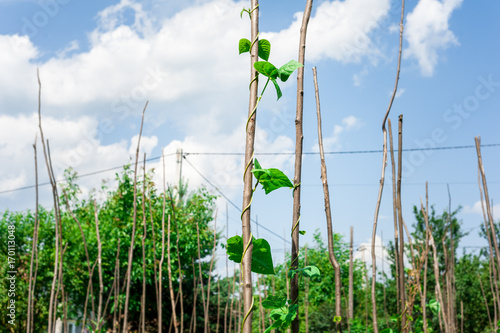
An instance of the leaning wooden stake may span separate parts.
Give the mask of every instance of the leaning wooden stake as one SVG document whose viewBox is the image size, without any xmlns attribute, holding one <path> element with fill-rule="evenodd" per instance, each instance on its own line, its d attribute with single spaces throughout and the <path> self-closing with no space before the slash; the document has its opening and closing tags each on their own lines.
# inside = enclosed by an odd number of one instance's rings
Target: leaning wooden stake
<svg viewBox="0 0 500 333">
<path fill-rule="evenodd" d="M 489 195 L 485 173 L 483 164 L 482 159 L 480 144 L 480 137 L 475 137 L 475 141 L 477 154 L 478 158 L 478 165 L 481 175 L 482 185 L 483 189 L 487 215 L 492 238 L 496 256 L 497 266 L 500 270 L 500 252 L 498 243 L 496 235 L 494 225 Z"/>
<path fill-rule="evenodd" d="M 402 212 L 401 194 L 402 170 L 402 133 L 403 115 L 400 115 L 398 121 L 398 168 L 397 191 L 398 222 L 399 233 L 401 236 L 399 244 L 399 257 L 398 261 L 399 265 L 399 277 L 400 294 L 399 292 L 400 300 L 400 304 L 402 312 L 401 315 L 401 332 L 408 332 L 407 322 L 406 295 L 405 285 L 404 264 L 404 239 L 403 232 L 404 232 Z"/>
<path fill-rule="evenodd" d="M 43 133 L 41 118 L 41 87 L 42 87 L 38 68 L 37 70 L 37 76 L 39 89 L 38 98 L 38 106 L 39 126 L 42 144 L 45 160 L 50 182 L 52 187 L 52 191 L 54 204 L 55 222 L 55 245 L 54 268 L 50 295 L 48 315 L 48 332 L 51 333 L 55 330 L 54 324 L 56 319 L 55 308 L 57 301 L 57 297 L 55 297 L 56 287 L 56 283 L 59 279 L 59 271 L 58 269 L 61 257 L 62 249 L 60 230 L 60 217 L 59 204 L 56 181 L 54 175 L 51 165 L 50 156 L 50 152 L 47 151 L 47 147 Z"/>
<path fill-rule="evenodd" d="M 372 309 L 373 329 L 374 333 L 378 333 L 377 309 L 376 304 L 376 263 L 375 244 L 379 212 L 382 196 L 385 178 L 385 171 L 387 163 L 387 137 L 386 122 L 390 112 L 397 92 L 401 63 L 403 35 L 404 5 L 404 0 L 402 0 L 402 4 L 400 25 L 399 48 L 397 71 L 393 92 L 385 115 L 382 123 L 383 141 L 383 150 L 382 167 L 380 183 L 377 202 L 375 212 L 373 225 L 371 246 L 372 268 L 372 282 L 371 287 Z"/>
<path fill-rule="evenodd" d="M 481 184 L 481 173 L 478 167 L 478 181 L 480 196 L 481 203 L 483 215 L 484 224 L 489 247 L 489 277 L 491 293 L 493 296 L 494 313 L 494 318 L 493 322 L 497 324 L 498 313 L 497 309 L 500 308 L 500 304 L 496 305 L 499 299 L 498 292 L 498 286 L 497 271 L 494 259 L 494 252 L 491 237 L 491 232 L 488 224 L 488 220 L 486 216 L 486 212 L 484 204 L 484 201 Z M 494 327 L 492 323 L 490 317 L 490 326 L 493 331 L 495 331 Z M 487 308 L 489 306 L 486 304 Z"/>
<path fill-rule="evenodd" d="M 205 318 L 207 318 L 206 329 L 207 332 L 210 332 L 210 327 L 208 323 L 209 317 L 209 311 L 211 283 L 212 274 L 211 273 L 213 269 L 213 265 L 215 260 L 217 243 L 217 210 L 216 210 L 214 218 L 213 242 L 212 254 L 212 258 L 211 259 L 208 274 L 208 278 L 206 298 L 206 305 L 204 313 Z"/>
<path fill-rule="evenodd" d="M 433 252 L 433 258 L 434 272 L 436 284 L 435 286 L 436 296 L 438 300 L 439 304 L 441 304 L 440 312 L 441 314 L 440 318 L 442 317 L 442 321 L 444 325 L 444 332 L 446 333 L 450 332 L 448 326 L 448 320 L 443 306 L 443 299 L 440 281 L 439 264 L 437 256 L 437 250 L 435 241 L 432 232 L 430 228 L 428 214 L 428 187 L 426 181 L 426 208 L 423 207 L 423 203 L 421 203 L 421 209 L 426 226 L 429 231 L 429 238 L 430 242 Z"/>
<path fill-rule="evenodd" d="M 100 237 L 99 227 L 99 223 L 97 205 L 96 201 L 94 199 L 94 212 L 96 232 L 97 244 L 97 261 L 99 281 L 99 296 L 97 316 L 96 320 L 97 324 L 96 330 L 99 330 L 101 326 L 101 318 L 104 317 L 102 310 L 103 295 L 104 289 L 103 279 L 102 272 L 102 245 Z"/>
<path fill-rule="evenodd" d="M 165 223 L 166 201 L 166 188 L 165 165 L 165 156 L 162 148 L 162 159 L 163 181 L 163 191 L 162 214 L 162 242 L 161 240 L 162 247 L 161 256 L 159 264 L 158 306 L 158 333 L 162 333 L 163 327 L 162 309 L 163 309 L 162 295 L 163 287 L 163 280 L 162 276 L 163 272 L 163 267 L 165 252 Z M 167 255 L 167 260 L 169 279 L 169 284 L 172 279 L 171 275 L 170 248 L 170 215 L 168 216 Z M 177 330 L 176 322 L 175 304 L 171 304 L 172 306 L 172 312 L 174 319 L 174 325 Z M 170 293 L 171 303 L 173 299 L 173 292 Z M 172 290 L 171 286 L 168 287 Z"/>
<path fill-rule="evenodd" d="M 204 333 L 208 333 L 208 303 L 206 300 L 205 296 L 205 292 L 203 278 L 202 274 L 201 257 L 200 246 L 201 248 L 200 237 L 199 224 L 197 220 L 196 223 L 197 240 L 198 258 L 198 265 L 199 281 L 201 285 L 202 305 L 203 305 L 204 313 Z"/>
<path fill-rule="evenodd" d="M 291 261 L 290 269 L 294 270 L 298 269 L 299 243 L 299 234 L 301 186 L 302 157 L 303 145 L 303 116 L 304 74 L 304 66 L 298 68 L 297 81 L 297 95 L 296 116 L 295 120 L 296 130 L 295 163 L 293 201 L 292 228 L 291 234 L 292 236 Z M 307 0 L 300 31 L 298 62 L 305 65 L 305 53 L 307 28 L 312 9 L 313 0 Z M 292 304 L 298 304 L 299 286 L 298 274 L 296 274 L 291 278 L 290 285 L 290 297 Z M 291 331 L 294 333 L 299 333 L 299 308 L 297 308 L 297 314 L 291 325 Z"/>
<path fill-rule="evenodd" d="M 174 298 L 174 294 L 172 282 L 171 262 L 170 247 L 170 241 L 171 223 L 171 219 L 169 214 L 168 218 L 167 231 L 167 265 L 169 281 L 169 288 L 171 304 L 173 320 L 173 324 L 175 333 L 178 333 L 178 325 L 176 311 L 176 306 Z M 164 225 L 164 219 L 162 224 Z M 162 256 L 163 258 L 163 253 Z"/>
<path fill-rule="evenodd" d="M 131 241 L 129 249 L 126 277 L 125 303 L 124 308 L 124 312 L 123 333 L 128 333 L 128 312 L 130 291 L 131 273 L 133 256 L 133 252 L 135 240 L 135 236 L 137 219 L 137 169 L 139 154 L 140 145 L 140 141 L 142 133 L 144 118 L 145 111 L 149 102 L 146 102 L 142 114 L 141 123 L 138 141 L 137 145 L 135 162 L 134 171 L 134 176 L 133 189 L 134 193 L 133 198 L 133 225 L 131 237 Z"/>
<path fill-rule="evenodd" d="M 143 230 L 143 234 L 141 239 L 142 251 L 142 259 L 143 264 L 142 277 L 142 286 L 141 309 L 141 317 L 142 319 L 141 324 L 141 329 L 142 333 L 145 333 L 146 311 L 146 263 L 145 244 L 145 240 L 147 236 L 146 211 L 145 207 L 146 195 L 145 196 L 146 190 L 146 155 L 144 152 L 143 167 L 143 180 L 142 203 L 142 208 Z"/>
<path fill-rule="evenodd" d="M 318 128 L 318 140 L 321 163 L 321 177 L 323 185 L 325 210 L 327 226 L 328 248 L 330 262 L 334 269 L 335 273 L 335 317 L 341 317 L 341 285 L 340 266 L 334 252 L 333 236 L 333 232 L 330 202 L 326 165 L 322 138 L 321 119 L 319 92 L 316 67 L 313 67 L 313 72 L 315 91 Z M 341 332 L 342 328 L 340 321 L 336 321 L 337 330 Z"/>
<path fill-rule="evenodd" d="M 119 258 L 120 250 L 120 238 L 118 238 L 117 251 L 115 262 L 114 288 L 114 305 L 113 316 L 112 329 L 112 333 L 117 333 L 119 330 L 119 320 L 117 316 L 118 311 L 119 307 L 120 290 L 120 262 Z"/>
<path fill-rule="evenodd" d="M 305 322 L 305 333 L 309 333 L 309 279 L 305 279 L 304 284 L 304 288 L 305 288 L 304 292 L 305 296 L 304 302 Z M 304 266 L 306 266 L 306 268 L 308 263 L 307 260 L 307 243 L 305 246 L 304 262 Z"/>
<path fill-rule="evenodd" d="M 399 277 L 399 242 L 398 219 L 398 213 L 396 183 L 396 172 L 395 170 L 396 166 L 394 154 L 394 150 L 392 129 L 391 120 L 388 118 L 389 140 L 390 152 L 391 160 L 392 182 L 393 206 L 394 235 L 394 259 L 396 282 L 396 286 L 397 312 L 400 313 L 399 295 L 400 289 L 398 275 Z"/>
<path fill-rule="evenodd" d="M 482 158 L 480 146 L 480 137 L 475 137 L 475 141 L 477 154 L 478 158 L 478 168 L 480 173 L 482 186 L 484 194 L 484 204 L 481 196 L 482 205 L 486 207 L 486 216 L 488 221 L 489 227 L 487 229 L 487 233 L 489 229 L 489 235 L 491 239 L 493 246 L 497 264 L 496 273 L 495 270 L 494 260 L 492 266 L 494 274 L 494 280 L 497 287 L 498 284 L 497 279 L 500 274 L 500 252 L 496 235 L 491 207 L 490 202 L 489 195 L 485 173 Z M 496 298 L 499 303 L 495 312 L 494 328 L 496 332 L 498 328 L 497 318 L 498 316 L 497 311 L 500 312 L 500 298 L 496 290 Z M 493 254 L 490 250 L 490 256 L 493 256 Z M 480 191 L 481 189 L 481 183 L 480 185 Z"/>
<path fill-rule="evenodd" d="M 353 303 L 353 228 L 351 225 L 350 230 L 350 237 L 349 258 L 349 280 L 348 301 L 349 304 L 348 309 L 348 327 L 350 333 L 350 320 L 353 319 L 353 308 L 354 310 Z"/>
<path fill-rule="evenodd" d="M 34 152 L 35 174 L 35 181 L 36 203 L 34 221 L 33 234 L 31 255 L 30 262 L 29 284 L 28 289 L 28 306 L 26 332 L 31 333 L 33 329 L 34 297 L 35 286 L 38 267 L 38 234 L 39 224 L 38 217 L 39 213 L 38 200 L 39 199 L 38 192 L 38 173 L 37 154 L 36 137 L 33 146 Z M 36 263 L 35 269 L 33 272 L 33 268 L 34 260 Z"/>
</svg>

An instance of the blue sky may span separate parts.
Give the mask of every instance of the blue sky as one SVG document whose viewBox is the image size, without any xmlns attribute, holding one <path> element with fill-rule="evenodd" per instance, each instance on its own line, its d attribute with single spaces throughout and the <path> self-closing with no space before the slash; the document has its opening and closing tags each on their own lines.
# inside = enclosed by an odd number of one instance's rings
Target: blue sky
<svg viewBox="0 0 500 333">
<path fill-rule="evenodd" d="M 172 183 L 176 178 L 175 150 L 182 147 L 188 161 L 236 204 L 241 207 L 243 157 L 236 155 L 197 155 L 188 153 L 243 153 L 248 96 L 248 57 L 236 54 L 238 39 L 249 36 L 249 21 L 238 14 L 250 3 L 227 0 L 169 2 L 164 0 L 42 1 L 0 0 L 0 158 L 5 161 L 0 169 L 0 192 L 34 184 L 32 146 L 37 128 L 37 98 L 36 67 L 41 70 L 44 132 L 50 140 L 58 178 L 69 165 L 82 174 L 122 165 L 134 154 L 142 108 L 148 99 L 142 149 L 151 157 L 159 156 L 163 147 L 167 155 L 167 180 Z M 399 113 L 404 115 L 403 148 L 474 146 L 474 136 L 481 135 L 483 144 L 499 144 L 500 66 L 500 46 L 496 42 L 500 29 L 498 0 L 411 0 L 406 3 L 405 34 L 399 92 L 390 115 L 395 133 Z M 396 70 L 400 9 L 400 2 L 387 0 L 315 1 L 307 39 L 305 75 L 304 149 L 307 153 L 317 151 L 316 115 L 311 67 L 318 68 L 325 149 L 329 153 L 382 149 L 381 123 L 393 89 Z M 439 214 L 448 208 L 447 184 L 450 185 L 453 209 L 463 206 L 459 217 L 470 234 L 461 243 L 470 251 L 485 244 L 478 235 L 481 218 L 477 180 L 477 160 L 474 148 L 410 152 L 403 154 L 403 214 L 408 225 L 413 223 L 412 207 L 425 195 L 425 181 L 429 182 L 430 200 Z M 356 245 L 370 241 L 383 154 L 327 154 L 327 160 L 334 229 L 348 237 L 350 225 L 354 227 Z M 292 153 L 294 148 L 295 76 L 282 86 L 284 97 L 277 102 L 273 90 L 265 94 L 259 108 L 256 153 Z M 272 45 L 270 61 L 278 65 L 297 58 L 298 32 L 305 1 L 261 1 L 261 37 L 269 39 Z M 307 232 L 301 242 L 311 242 L 314 230 L 326 231 L 318 155 L 304 155 L 301 228 Z M 255 195 L 252 216 L 279 235 L 290 234 L 292 197 L 286 190 L 266 196 L 259 190 Z M 500 213 L 499 159 L 499 146 L 483 148 L 483 158 L 497 217 Z M 389 163 L 377 234 L 383 233 L 385 242 L 392 237 L 392 200 Z M 33 189 L 0 193 L 0 210 L 34 208 Z M 293 155 L 266 155 L 258 158 L 264 167 L 278 167 L 293 176 Z M 104 179 L 113 179 L 113 171 L 80 179 L 84 197 Z M 204 184 L 213 189 L 186 161 L 182 170 L 192 187 Z M 240 233 L 238 211 L 229 207 L 229 234 Z M 260 229 L 260 236 L 268 238 L 274 249 L 283 249 L 283 240 Z M 219 220 L 225 221 L 225 199 L 219 199 Z M 49 188 L 43 188 L 45 206 L 50 204 Z M 161 165 L 155 160 L 149 164 L 160 175 Z M 48 179 L 41 171 L 41 182 Z"/>
</svg>

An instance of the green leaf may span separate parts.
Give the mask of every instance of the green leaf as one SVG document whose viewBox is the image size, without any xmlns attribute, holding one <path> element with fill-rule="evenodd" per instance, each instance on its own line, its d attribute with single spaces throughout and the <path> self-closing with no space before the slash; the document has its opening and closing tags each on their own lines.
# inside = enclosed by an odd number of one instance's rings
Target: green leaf
<svg viewBox="0 0 500 333">
<path fill-rule="evenodd" d="M 278 75 L 281 81 L 285 82 L 295 70 L 303 66 L 302 64 L 294 60 L 292 60 L 287 63 L 278 69 Z"/>
<path fill-rule="evenodd" d="M 282 93 L 280 88 L 276 80 L 271 78 L 271 80 L 273 83 L 275 87 L 277 95 L 277 100 L 278 100 L 282 97 Z"/>
<path fill-rule="evenodd" d="M 300 274 L 301 277 L 305 277 L 309 278 L 317 276 L 320 276 L 320 272 L 318 268 L 315 266 L 310 265 L 312 266 L 307 266 L 303 268 L 299 268 L 294 270 L 290 269 L 288 272 L 288 277 L 291 278 L 296 274 Z"/>
<path fill-rule="evenodd" d="M 440 309 L 440 303 L 435 300 L 436 299 L 431 299 L 428 304 L 429 308 L 434 315 L 437 315 L 439 313 Z"/>
<path fill-rule="evenodd" d="M 277 328 L 280 328 L 280 322 L 276 321 L 271 325 L 271 326 L 266 329 L 264 333 L 268 333 Z"/>
<path fill-rule="evenodd" d="M 239 40 L 239 54 L 245 53 L 250 51 L 251 43 L 248 39 L 244 38 L 243 38 Z"/>
<path fill-rule="evenodd" d="M 269 41 L 265 39 L 261 39 L 258 43 L 258 56 L 263 59 L 263 60 L 268 61 L 270 54 L 271 49 L 271 45 Z"/>
<path fill-rule="evenodd" d="M 260 274 L 275 274 L 272 260 L 271 249 L 269 243 L 264 239 L 257 239 L 253 238 L 253 245 L 251 269 L 252 272 Z M 227 240 L 227 245 L 226 252 L 228 255 L 230 260 L 237 263 L 241 263 L 243 255 L 243 248 L 244 250 L 243 240 L 241 236 L 236 235 L 232 237 Z"/>
<path fill-rule="evenodd" d="M 278 70 L 274 65 L 267 61 L 258 61 L 254 63 L 254 68 L 260 73 L 265 76 L 270 78 L 271 79 L 276 79 L 278 76 Z"/>
<path fill-rule="evenodd" d="M 319 270 L 318 267 L 311 265 L 312 266 L 307 266 L 303 268 L 302 276 L 311 278 L 309 277 L 319 276 L 321 275 Z"/>
<path fill-rule="evenodd" d="M 263 187 L 266 194 L 268 194 L 273 191 L 277 189 L 282 187 L 286 187 L 293 188 L 293 184 L 290 180 L 281 170 L 273 168 L 267 169 L 262 169 L 256 158 L 255 158 L 254 164 L 256 168 L 253 169 L 252 172 L 256 178 Z"/>
<path fill-rule="evenodd" d="M 387 328 L 383 330 L 379 333 L 394 333 L 394 330 L 390 328 Z"/>
<path fill-rule="evenodd" d="M 335 316 L 333 320 L 334 323 L 341 322 L 341 316 Z"/>
<path fill-rule="evenodd" d="M 275 275 L 273 264 L 270 246 L 266 239 L 254 239 L 253 242 L 252 258 L 251 271 L 255 273 L 262 274 L 268 274 Z"/>
<path fill-rule="evenodd" d="M 227 240 L 227 247 L 226 252 L 228 255 L 230 260 L 237 263 L 241 263 L 243 252 L 243 240 L 241 236 L 237 235 L 232 237 Z"/>
<path fill-rule="evenodd" d="M 284 307 L 286 304 L 286 297 L 283 296 L 269 295 L 266 299 L 262 301 L 262 306 L 267 309 L 276 309 Z"/>
<path fill-rule="evenodd" d="M 257 180 L 263 179 L 264 177 L 264 175 L 271 176 L 269 169 L 263 169 L 257 159 L 254 159 L 254 168 L 252 169 L 252 173 L 253 173 Z"/>
<path fill-rule="evenodd" d="M 299 230 L 299 234 L 304 235 L 306 234 L 306 231 L 302 230 Z"/>
</svg>

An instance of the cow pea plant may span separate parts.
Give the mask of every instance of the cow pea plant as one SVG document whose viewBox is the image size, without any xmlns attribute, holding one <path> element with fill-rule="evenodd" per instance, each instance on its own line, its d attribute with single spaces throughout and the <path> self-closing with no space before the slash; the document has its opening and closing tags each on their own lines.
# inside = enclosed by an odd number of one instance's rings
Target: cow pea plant
<svg viewBox="0 0 500 333">
<path fill-rule="evenodd" d="M 268 61 L 270 56 L 271 46 L 270 41 L 261 38 L 258 42 L 258 57 L 263 60 L 255 62 L 254 67 L 259 74 L 265 76 L 267 80 L 257 100 L 257 104 L 250 118 L 256 111 L 258 105 L 269 83 L 272 82 L 275 88 L 278 101 L 282 96 L 282 92 L 277 81 L 286 82 L 293 72 L 304 65 L 293 60 L 278 68 Z M 272 325 L 266 329 L 265 333 L 277 328 L 285 329 L 290 327 L 297 314 L 298 304 L 292 304 L 291 300 L 287 299 L 286 294 L 282 292 L 283 295 L 269 295 L 262 303 L 263 307 L 270 310 L 270 317 L 273 321 Z M 298 185 L 294 186 L 292 182 L 281 170 L 274 168 L 263 169 L 255 157 L 254 167 L 251 171 L 256 180 L 256 184 L 253 188 L 252 196 L 260 183 L 266 195 L 280 188 L 289 188 L 293 190 Z M 252 236 L 253 247 L 251 261 L 251 271 L 258 274 L 275 275 L 270 246 L 266 239 L 257 239 Z M 226 251 L 230 260 L 241 265 L 244 256 L 248 247 L 244 248 L 243 238 L 237 235 L 227 239 Z M 317 266 L 308 266 L 303 268 L 288 271 L 287 278 L 291 279 L 297 274 L 301 277 L 308 278 L 321 275 Z M 252 42 L 245 38 L 239 40 L 239 54 L 248 53 L 256 41 Z M 250 16 L 251 10 L 243 9 L 241 15 L 246 11 Z"/>
</svg>

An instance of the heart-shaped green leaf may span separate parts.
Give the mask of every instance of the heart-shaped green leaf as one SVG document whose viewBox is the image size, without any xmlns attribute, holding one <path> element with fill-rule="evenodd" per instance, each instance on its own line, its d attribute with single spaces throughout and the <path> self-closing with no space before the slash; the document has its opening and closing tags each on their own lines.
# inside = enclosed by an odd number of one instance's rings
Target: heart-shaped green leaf
<svg viewBox="0 0 500 333">
<path fill-rule="evenodd" d="M 262 274 L 275 274 L 273 264 L 270 245 L 265 239 L 257 239 L 253 238 L 253 245 L 252 256 L 251 271 L 255 273 Z M 242 237 L 238 235 L 228 238 L 227 243 L 226 252 L 228 255 L 230 260 L 237 263 L 241 263 L 243 255 L 244 246 Z"/>
<path fill-rule="evenodd" d="M 228 255 L 230 260 L 237 263 L 241 263 L 243 251 L 243 240 L 241 236 L 236 235 L 228 239 L 227 242 L 226 252 Z"/>
<path fill-rule="evenodd" d="M 291 74 L 297 69 L 303 66 L 302 64 L 294 60 L 292 60 L 287 63 L 279 68 L 278 73 L 280 80 L 284 82 L 287 81 Z"/>
<path fill-rule="evenodd" d="M 262 59 L 266 61 L 270 60 L 269 59 L 271 49 L 271 45 L 269 41 L 265 39 L 261 39 L 260 41 L 259 39 L 258 45 L 259 49 L 258 50 L 258 56 Z"/>
<path fill-rule="evenodd" d="M 272 79 L 276 79 L 278 76 L 278 70 L 274 65 L 267 61 L 258 61 L 254 63 L 254 68 L 261 74 Z"/>
<path fill-rule="evenodd" d="M 244 38 L 243 38 L 239 40 L 239 54 L 245 53 L 250 51 L 251 43 L 248 39 Z"/>
<path fill-rule="evenodd" d="M 252 260 L 251 271 L 255 273 L 262 274 L 268 274 L 273 275 L 275 274 L 273 264 L 270 246 L 266 239 L 254 239 L 253 241 Z"/>
<path fill-rule="evenodd" d="M 293 188 L 293 184 L 290 180 L 281 170 L 273 168 L 266 169 L 262 169 L 257 159 L 256 158 L 254 163 L 257 168 L 253 169 L 252 172 L 256 178 L 263 187 L 267 195 L 268 194 L 277 189 L 282 187 L 286 187 Z"/>
</svg>

